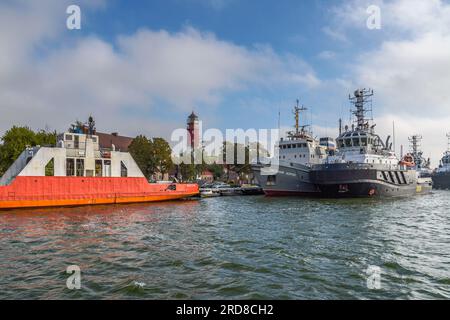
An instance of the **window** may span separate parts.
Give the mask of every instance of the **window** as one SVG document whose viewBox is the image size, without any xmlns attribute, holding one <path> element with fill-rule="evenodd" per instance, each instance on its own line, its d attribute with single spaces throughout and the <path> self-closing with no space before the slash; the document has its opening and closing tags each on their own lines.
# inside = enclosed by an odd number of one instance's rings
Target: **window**
<svg viewBox="0 0 450 320">
<path fill-rule="evenodd" d="M 97 141 L 97 137 L 92 137 L 92 140 L 95 144 Z"/>
<path fill-rule="evenodd" d="M 66 140 L 68 141 L 72 141 L 73 137 L 72 135 L 66 135 Z"/>
<path fill-rule="evenodd" d="M 103 174 L 107 177 L 110 177 L 111 175 L 111 161 L 109 160 L 105 160 L 104 163 L 104 169 L 105 173 Z"/>
<path fill-rule="evenodd" d="M 75 160 L 70 158 L 67 158 L 66 161 L 66 176 L 74 176 L 75 174 Z"/>
<path fill-rule="evenodd" d="M 102 176 L 103 172 L 102 167 L 103 169 L 102 160 L 96 160 L 95 163 L 95 176 L 100 177 Z"/>
<path fill-rule="evenodd" d="M 367 146 L 368 139 L 366 138 L 362 138 L 361 141 L 361 146 Z"/>
<path fill-rule="evenodd" d="M 347 147 L 351 147 L 352 145 L 352 143 L 351 138 L 346 138 L 345 141 L 345 146 Z"/>
<path fill-rule="evenodd" d="M 80 176 L 78 177 L 84 176 L 84 159 L 76 159 L 76 176 Z"/>
<path fill-rule="evenodd" d="M 45 176 L 54 176 L 54 158 L 52 158 L 47 164 L 45 167 Z"/>
<path fill-rule="evenodd" d="M 121 162 L 121 177 L 126 177 L 128 176 L 127 169 L 127 168 L 123 162 L 122 160 Z"/>
<path fill-rule="evenodd" d="M 360 145 L 359 138 L 353 138 L 353 146 L 359 146 Z"/>
<path fill-rule="evenodd" d="M 73 138 L 75 138 L 74 144 L 74 148 L 77 149 L 79 149 L 79 136 L 77 135 Z"/>
</svg>

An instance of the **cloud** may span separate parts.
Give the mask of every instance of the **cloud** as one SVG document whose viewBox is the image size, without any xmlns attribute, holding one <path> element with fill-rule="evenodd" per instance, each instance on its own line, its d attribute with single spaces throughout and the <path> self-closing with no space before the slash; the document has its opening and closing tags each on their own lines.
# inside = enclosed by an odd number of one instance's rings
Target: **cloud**
<svg viewBox="0 0 450 320">
<path fill-rule="evenodd" d="M 408 145 L 407 137 L 415 133 L 422 134 L 424 138 L 423 149 L 432 157 L 434 165 L 445 148 L 445 132 L 450 131 L 450 72 L 450 4 L 440 0 L 421 1 L 417 0 L 368 1 L 356 0 L 331 10 L 336 14 L 330 29 L 346 38 L 352 38 L 356 53 L 349 59 L 353 62 L 348 65 L 349 81 L 363 87 L 371 87 L 375 89 L 374 110 L 379 131 L 387 133 L 392 132 L 392 120 L 396 121 L 398 140 L 407 147 Z M 382 27 L 380 31 L 368 30 L 364 25 L 368 15 L 364 10 L 371 4 L 379 5 L 381 9 Z M 371 49 L 367 51 L 367 41 L 370 41 Z"/>
<path fill-rule="evenodd" d="M 323 60 L 327 60 L 334 59 L 336 57 L 336 53 L 335 52 L 326 50 L 327 51 L 323 51 L 318 54 L 318 58 Z"/>
<path fill-rule="evenodd" d="M 298 57 L 287 55 L 280 56 L 267 46 L 242 47 L 217 38 L 214 34 L 187 27 L 176 33 L 159 30 L 142 29 L 130 35 L 118 35 L 113 42 L 106 41 L 95 35 L 71 37 L 71 32 L 65 29 L 65 6 L 68 2 L 44 1 L 38 5 L 33 2 L 24 1 L 16 5 L 0 5 L 0 46 L 5 49 L 0 58 L 0 106 L 2 113 L 0 120 L 0 132 L 15 124 L 27 124 L 39 129 L 46 125 L 63 131 L 73 120 L 92 114 L 97 117 L 98 129 L 119 131 L 131 135 L 139 133 L 168 136 L 170 131 L 183 123 L 176 124 L 174 113 L 190 111 L 194 106 L 201 105 L 215 107 L 227 93 L 246 90 L 255 86 L 264 89 L 279 86 L 317 86 L 320 82 L 312 68 Z M 104 2 L 98 1 L 95 8 L 104 8 Z M 83 13 L 91 7 L 83 7 Z"/>
</svg>

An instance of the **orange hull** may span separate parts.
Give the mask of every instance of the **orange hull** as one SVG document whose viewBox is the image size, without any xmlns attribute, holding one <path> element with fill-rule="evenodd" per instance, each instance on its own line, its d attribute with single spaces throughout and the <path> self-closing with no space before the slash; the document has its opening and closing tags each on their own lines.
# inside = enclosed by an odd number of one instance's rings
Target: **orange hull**
<svg viewBox="0 0 450 320">
<path fill-rule="evenodd" d="M 132 203 L 139 203 L 146 202 L 165 201 L 185 198 L 197 195 L 199 193 L 198 186 L 194 184 L 149 184 L 145 178 L 115 178 L 89 177 L 17 177 L 9 186 L 0 186 L 0 209 L 5 209 L 39 207 L 75 206 L 87 205 Z"/>
</svg>

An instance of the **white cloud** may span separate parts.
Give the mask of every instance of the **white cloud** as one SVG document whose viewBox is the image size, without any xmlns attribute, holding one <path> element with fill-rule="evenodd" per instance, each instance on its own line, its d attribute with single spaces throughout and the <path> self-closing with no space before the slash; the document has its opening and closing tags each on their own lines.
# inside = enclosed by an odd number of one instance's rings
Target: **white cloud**
<svg viewBox="0 0 450 320">
<path fill-rule="evenodd" d="M 327 51 L 323 51 L 318 54 L 318 58 L 323 60 L 327 60 L 334 59 L 336 57 L 336 53 L 335 52 L 326 50 Z"/>
<path fill-rule="evenodd" d="M 185 113 L 198 104 L 216 105 L 227 92 L 247 89 L 252 86 L 268 88 L 278 85 L 288 85 L 317 86 L 320 82 L 312 68 L 299 58 L 292 56 L 279 56 L 269 47 L 256 46 L 248 48 L 218 39 L 212 34 L 188 27 L 177 33 L 144 29 L 130 35 L 119 35 L 113 44 L 95 36 L 71 38 L 71 33 L 65 29 L 65 6 L 68 2 L 47 1 L 38 4 L 26 1 L 14 6 L 0 5 L 0 46 L 5 49 L 0 58 L 0 106 L 2 114 L 0 121 L 0 132 L 15 124 L 27 124 L 39 129 L 46 125 L 63 131 L 73 120 L 92 114 L 97 117 L 99 129 L 116 130 L 130 135 L 139 133 L 168 135 L 170 130 L 183 125 L 184 119 L 180 123 L 159 114 L 180 111 Z M 95 3 L 100 6 L 104 5 L 102 1 Z M 82 12 L 90 9 L 84 6 Z"/>
<path fill-rule="evenodd" d="M 450 131 L 450 4 L 440 0 L 404 0 L 380 1 L 354 0 L 331 10 L 334 15 L 333 24 L 329 28 L 346 39 L 351 38 L 355 49 L 355 56 L 348 59 L 349 81 L 358 85 L 375 89 L 374 110 L 380 133 L 389 134 L 392 130 L 392 120 L 396 121 L 398 140 L 407 146 L 407 137 L 416 133 L 424 136 L 423 148 L 431 157 L 435 165 L 446 147 L 445 132 Z M 367 14 L 365 10 L 371 3 L 381 7 L 382 27 L 380 31 L 367 30 L 366 25 Z M 364 52 L 368 40 L 372 49 Z"/>
</svg>

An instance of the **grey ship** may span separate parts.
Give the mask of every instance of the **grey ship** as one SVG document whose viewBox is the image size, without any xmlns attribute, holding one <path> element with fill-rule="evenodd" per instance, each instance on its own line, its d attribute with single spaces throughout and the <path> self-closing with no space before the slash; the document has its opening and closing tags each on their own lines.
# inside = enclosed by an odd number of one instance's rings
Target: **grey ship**
<svg viewBox="0 0 450 320">
<path fill-rule="evenodd" d="M 439 168 L 437 168 L 435 172 L 432 174 L 432 178 L 435 190 L 436 189 L 441 189 L 446 190 L 450 189 L 450 134 L 447 134 L 448 142 L 448 148 L 446 152 L 444 154 L 440 162 Z"/>
<path fill-rule="evenodd" d="M 408 169 L 416 171 L 418 181 L 416 190 L 418 194 L 422 194 L 431 193 L 433 186 L 432 175 L 432 171 L 430 168 L 430 159 L 426 159 L 424 158 L 422 150 L 420 150 L 422 138 L 423 137 L 417 134 L 409 137 L 410 145 L 410 153 L 406 154 L 401 160 L 400 165 Z"/>
<path fill-rule="evenodd" d="M 306 130 L 307 125 L 299 126 L 300 113 L 308 109 L 299 106 L 299 101 L 294 109 L 295 121 L 295 131 L 288 132 L 287 137 L 280 139 L 277 147 L 279 151 L 278 160 L 278 168 L 271 168 L 270 164 L 263 164 L 260 162 L 252 165 L 252 169 L 257 180 L 267 196 L 311 196 L 320 194 L 318 188 L 310 179 L 311 165 L 322 163 L 326 157 L 328 149 L 332 149 L 334 145 L 333 139 L 327 138 L 323 138 L 319 141 L 312 136 L 312 133 Z M 272 163 L 277 159 L 271 158 Z"/>
<path fill-rule="evenodd" d="M 338 150 L 335 155 L 329 156 L 324 164 L 314 165 L 311 172 L 311 181 L 317 185 L 323 197 L 389 197 L 410 196 L 416 194 L 417 182 L 416 170 L 408 170 L 400 165 L 388 137 L 385 142 L 374 132 L 375 125 L 370 126 L 370 120 L 366 118 L 366 113 L 371 110 L 373 91 L 364 89 L 355 90 L 354 96 L 349 98 L 355 108 L 353 113 L 356 117 L 356 128 L 353 123 L 351 130 L 346 126 L 344 133 L 340 127 L 340 134 L 336 141 Z"/>
</svg>

